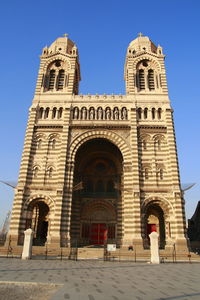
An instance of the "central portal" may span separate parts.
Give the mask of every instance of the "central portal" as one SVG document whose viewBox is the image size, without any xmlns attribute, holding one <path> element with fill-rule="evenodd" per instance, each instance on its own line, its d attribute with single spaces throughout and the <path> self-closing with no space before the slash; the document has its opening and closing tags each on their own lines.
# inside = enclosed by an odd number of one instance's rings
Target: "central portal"
<svg viewBox="0 0 200 300">
<path fill-rule="evenodd" d="M 102 245 L 106 242 L 107 238 L 107 228 L 106 224 L 98 223 L 93 223 L 91 226 L 91 235 L 90 240 L 91 244 L 96 245 Z"/>
<path fill-rule="evenodd" d="M 105 139 L 98 138 L 88 141 L 81 146 L 77 152 L 75 159 L 75 168 L 74 175 L 72 207 L 71 222 L 71 240 L 78 245 L 102 245 L 108 242 L 116 242 L 116 239 L 121 239 L 121 190 L 122 156 L 118 148 L 113 144 Z"/>
</svg>

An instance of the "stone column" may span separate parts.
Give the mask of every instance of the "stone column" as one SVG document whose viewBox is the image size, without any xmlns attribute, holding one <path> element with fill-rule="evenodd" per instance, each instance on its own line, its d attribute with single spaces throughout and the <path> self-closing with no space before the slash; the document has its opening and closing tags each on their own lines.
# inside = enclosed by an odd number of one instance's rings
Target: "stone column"
<svg viewBox="0 0 200 300">
<path fill-rule="evenodd" d="M 31 258 L 32 248 L 33 232 L 31 228 L 30 228 L 25 231 L 24 232 L 25 237 L 24 240 L 23 250 L 22 255 L 22 259 L 29 259 Z"/>
</svg>

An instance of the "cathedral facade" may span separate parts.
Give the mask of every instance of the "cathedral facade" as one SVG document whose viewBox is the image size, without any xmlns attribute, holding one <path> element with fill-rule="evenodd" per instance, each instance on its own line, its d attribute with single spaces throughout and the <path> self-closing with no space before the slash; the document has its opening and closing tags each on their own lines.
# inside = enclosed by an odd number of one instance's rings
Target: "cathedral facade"
<svg viewBox="0 0 200 300">
<path fill-rule="evenodd" d="M 34 244 L 67 247 L 75 244 L 79 246 L 115 244 L 120 247 L 135 245 L 143 250 L 149 247 L 149 234 L 153 231 L 158 231 L 160 248 L 166 249 L 175 246 L 182 248 L 186 247 L 184 202 L 181 190 L 172 110 L 168 94 L 163 52 L 161 46 L 155 46 L 148 37 L 139 36 L 129 44 L 126 55 L 124 73 L 126 95 L 79 95 L 80 67 L 77 46 L 66 36 L 57 39 L 49 48 L 45 47 L 42 52 L 35 94 L 30 110 L 18 183 L 16 190 L 9 233 L 14 244 L 22 245 L 25 230 L 31 227 L 34 232 Z"/>
</svg>

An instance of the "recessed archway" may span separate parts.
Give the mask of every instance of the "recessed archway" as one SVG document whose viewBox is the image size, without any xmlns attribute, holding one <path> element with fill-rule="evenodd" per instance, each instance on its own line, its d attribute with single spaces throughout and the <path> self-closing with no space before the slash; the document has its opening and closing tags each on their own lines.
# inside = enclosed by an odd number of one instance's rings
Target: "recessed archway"
<svg viewBox="0 0 200 300">
<path fill-rule="evenodd" d="M 39 199 L 36 200 L 31 202 L 28 207 L 27 209 L 26 224 L 26 228 L 32 228 L 34 235 L 33 240 L 33 244 L 36 245 L 40 245 L 40 246 L 44 245 L 47 239 L 48 230 L 49 224 L 49 213 L 50 211 L 48 205 L 43 201 Z"/>
<path fill-rule="evenodd" d="M 72 241 L 77 241 L 88 244 L 102 244 L 109 239 L 114 239 L 119 238 L 117 232 L 117 227 L 119 223 L 117 219 L 120 213 L 117 213 L 121 200 L 121 194 L 120 190 L 122 177 L 122 155 L 118 148 L 112 143 L 105 139 L 97 138 L 88 141 L 81 145 L 76 154 L 75 161 L 72 204 L 70 236 Z"/>
<path fill-rule="evenodd" d="M 165 218 L 164 213 L 161 207 L 156 203 L 152 202 L 151 204 L 150 202 L 146 208 L 146 210 L 144 220 L 145 241 L 145 247 L 148 247 L 149 245 L 149 234 L 154 231 L 156 231 L 159 235 L 159 245 L 162 250 L 165 246 L 166 241 L 165 224 Z"/>
</svg>

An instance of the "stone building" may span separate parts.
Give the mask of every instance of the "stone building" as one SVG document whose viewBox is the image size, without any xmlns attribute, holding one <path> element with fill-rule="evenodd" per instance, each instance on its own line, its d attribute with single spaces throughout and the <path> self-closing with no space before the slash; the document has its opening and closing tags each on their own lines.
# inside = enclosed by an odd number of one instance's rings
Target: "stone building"
<svg viewBox="0 0 200 300">
<path fill-rule="evenodd" d="M 126 54 L 124 72 L 126 95 L 79 95 L 80 67 L 78 49 L 72 40 L 65 36 L 57 39 L 49 48 L 45 47 L 42 51 L 40 66 L 34 98 L 30 110 L 18 183 L 16 190 L 9 235 L 14 244 L 23 244 L 24 229 L 31 227 L 34 231 L 34 245 L 64 246 L 76 245 L 101 245 L 107 242 L 123 247 L 134 245 L 142 249 L 149 248 L 149 233 L 156 230 L 160 237 L 160 247 L 167 249 L 174 244 L 181 249 L 186 247 L 184 202 L 181 191 L 172 110 L 168 94 L 163 51 L 161 46 L 156 46 L 147 36 L 139 36 L 129 44 Z"/>
</svg>

